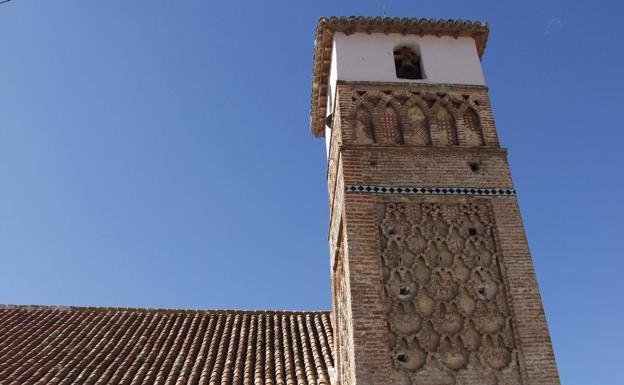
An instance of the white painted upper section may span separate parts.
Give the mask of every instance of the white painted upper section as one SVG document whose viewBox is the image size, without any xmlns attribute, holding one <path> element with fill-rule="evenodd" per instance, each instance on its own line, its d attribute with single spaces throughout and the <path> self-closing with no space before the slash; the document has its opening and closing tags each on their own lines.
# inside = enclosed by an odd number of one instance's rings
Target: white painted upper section
<svg viewBox="0 0 624 385">
<path fill-rule="evenodd" d="M 479 57 L 477 51 L 475 41 L 469 37 L 460 37 L 424 35 L 426 36 L 376 33 L 371 34 L 361 33 L 356 33 L 349 35 L 337 31 L 334 36 L 330 82 L 337 80 L 354 81 L 409 82 L 443 83 L 456 84 L 485 85 Z M 425 79 L 420 80 L 400 79 L 396 77 L 393 51 L 400 46 L 408 46 L 420 53 L 422 62 L 423 71 Z"/>
<path fill-rule="evenodd" d="M 373 33 L 356 33 L 349 35 L 337 31 L 334 35 L 331 64 L 328 82 L 327 114 L 333 111 L 337 80 L 349 81 L 390 82 L 449 84 L 486 85 L 475 42 L 471 37 L 461 37 L 425 35 L 412 35 Z M 394 60 L 394 49 L 403 46 L 408 46 L 420 55 L 423 74 L 424 78 L 417 80 L 397 78 Z M 326 128 L 326 137 L 328 148 L 331 135 L 330 130 Z"/>
<path fill-rule="evenodd" d="M 337 68 L 336 51 L 335 42 L 333 43 L 331 63 L 329 77 L 329 86 L 327 100 L 327 110 L 329 115 L 333 110 L 333 106 L 335 94 L 335 88 L 337 80 Z M 329 151 L 331 136 L 331 130 L 325 125 L 325 135 L 327 156 L 329 156 Z"/>
</svg>

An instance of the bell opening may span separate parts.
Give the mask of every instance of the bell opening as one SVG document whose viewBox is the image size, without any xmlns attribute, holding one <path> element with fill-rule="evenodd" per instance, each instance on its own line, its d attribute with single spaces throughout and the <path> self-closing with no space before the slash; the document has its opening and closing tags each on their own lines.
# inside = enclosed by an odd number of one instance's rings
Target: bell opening
<svg viewBox="0 0 624 385">
<path fill-rule="evenodd" d="M 327 116 L 325 120 L 325 125 L 330 129 L 332 129 L 333 123 L 333 113 Z"/>
<path fill-rule="evenodd" d="M 423 79 L 422 73 L 420 56 L 408 47 L 400 47 L 394 51 L 394 57 L 396 74 L 397 78 L 404 79 Z"/>
</svg>

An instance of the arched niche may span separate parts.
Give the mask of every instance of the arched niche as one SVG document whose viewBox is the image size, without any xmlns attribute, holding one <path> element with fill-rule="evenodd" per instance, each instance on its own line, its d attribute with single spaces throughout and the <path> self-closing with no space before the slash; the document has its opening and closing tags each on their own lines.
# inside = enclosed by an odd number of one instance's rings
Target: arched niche
<svg viewBox="0 0 624 385">
<path fill-rule="evenodd" d="M 400 130 L 398 113 L 391 105 L 386 105 L 381 108 L 379 117 L 380 123 L 378 127 L 376 127 L 375 134 L 376 139 L 379 144 L 398 144 L 402 143 L 402 136 Z"/>
<path fill-rule="evenodd" d="M 404 128 L 403 133 L 404 140 L 406 144 L 421 145 L 430 145 L 430 132 L 428 119 L 422 108 L 416 104 L 406 107 L 406 121 L 407 123 Z"/>
<path fill-rule="evenodd" d="M 482 128 L 480 118 L 477 112 L 471 107 L 464 112 L 463 117 L 464 124 L 465 128 L 465 132 L 466 144 L 476 146 L 484 145 L 484 141 Z"/>
<path fill-rule="evenodd" d="M 370 144 L 376 141 L 374 128 L 372 116 L 370 110 L 364 105 L 359 105 L 355 111 L 354 116 L 354 129 L 355 139 L 356 143 L 363 144 Z"/>
<path fill-rule="evenodd" d="M 440 106 L 436 112 L 436 116 L 438 131 L 439 135 L 438 136 L 439 144 L 444 145 L 454 145 L 458 144 L 456 123 L 454 118 L 448 110 L 444 106 Z"/>
</svg>

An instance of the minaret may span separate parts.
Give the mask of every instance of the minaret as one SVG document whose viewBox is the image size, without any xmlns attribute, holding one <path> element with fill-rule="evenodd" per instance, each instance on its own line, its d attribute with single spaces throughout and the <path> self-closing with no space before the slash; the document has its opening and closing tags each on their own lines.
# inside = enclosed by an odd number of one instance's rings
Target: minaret
<svg viewBox="0 0 624 385">
<path fill-rule="evenodd" d="M 480 62 L 489 32 L 487 24 L 466 21 L 374 18 L 321 18 L 316 31 L 311 118 L 311 131 L 327 141 L 330 212 L 329 238 L 333 289 L 333 316 L 339 385 L 409 384 L 414 385 L 527 385 L 560 384 L 546 321 L 507 160 L 507 150 L 500 146 Z"/>
</svg>

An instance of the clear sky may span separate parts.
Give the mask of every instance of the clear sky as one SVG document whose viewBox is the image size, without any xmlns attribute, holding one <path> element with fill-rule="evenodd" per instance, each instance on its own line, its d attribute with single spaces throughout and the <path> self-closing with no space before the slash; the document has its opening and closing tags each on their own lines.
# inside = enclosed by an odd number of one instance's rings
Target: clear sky
<svg viewBox="0 0 624 385">
<path fill-rule="evenodd" d="M 284 1 L 157 1 L 13 0 L 0 6 L 0 303 L 202 308 L 275 309 L 326 309 L 331 307 L 327 239 L 328 215 L 323 141 L 309 134 L 310 83 L 315 25 L 320 15 L 382 15 L 384 4 L 389 16 L 478 19 L 490 22 L 491 33 L 483 62 L 501 142 L 510 149 L 510 160 L 563 382 L 568 385 L 624 384 L 623 357 L 623 184 L 622 169 L 624 62 L 624 2 L 618 1 Z"/>
</svg>

